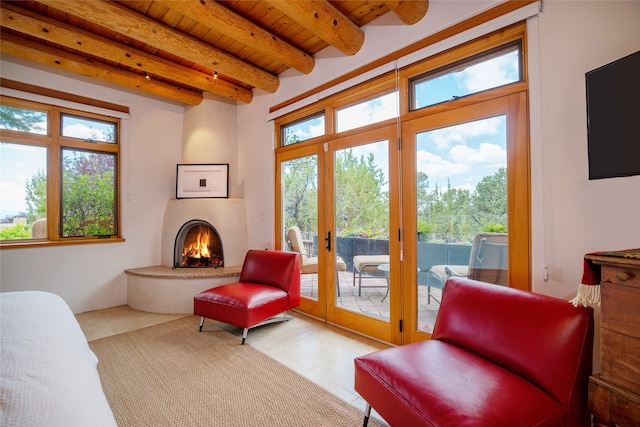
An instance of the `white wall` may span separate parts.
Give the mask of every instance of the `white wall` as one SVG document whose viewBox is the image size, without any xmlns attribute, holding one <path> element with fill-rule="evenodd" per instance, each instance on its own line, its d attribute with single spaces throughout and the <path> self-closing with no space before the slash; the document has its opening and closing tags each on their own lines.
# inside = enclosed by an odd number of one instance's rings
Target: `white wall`
<svg viewBox="0 0 640 427">
<path fill-rule="evenodd" d="M 535 95 L 536 105 L 532 105 L 532 113 L 540 116 L 539 128 L 532 130 L 536 137 L 532 142 L 532 149 L 536 156 L 532 165 L 532 175 L 535 194 L 533 241 L 534 261 L 533 266 L 535 291 L 563 297 L 572 297 L 581 278 L 583 255 L 591 251 L 624 249 L 640 246 L 640 176 L 588 181 L 585 73 L 627 55 L 640 50 L 640 1 L 545 1 L 543 11 L 539 16 L 537 42 L 532 40 L 539 50 L 539 91 Z M 549 268 L 549 280 L 545 283 L 541 277 L 545 265 Z"/>
<path fill-rule="evenodd" d="M 129 107 L 131 120 L 122 120 L 121 175 L 122 183 L 121 208 L 124 243 L 59 246 L 34 248 L 4 249 L 0 251 L 0 288 L 1 292 L 21 290 L 42 290 L 54 292 L 64 298 L 75 313 L 126 304 L 126 283 L 124 269 L 156 265 L 160 263 L 162 221 L 167 200 L 175 197 L 175 183 L 176 165 L 181 159 L 183 116 L 184 107 L 95 84 L 95 80 L 73 78 L 69 76 L 52 74 L 39 67 L 27 68 L 17 59 L 14 63 L 4 59 L 1 64 L 2 77 L 110 102 Z"/>
</svg>

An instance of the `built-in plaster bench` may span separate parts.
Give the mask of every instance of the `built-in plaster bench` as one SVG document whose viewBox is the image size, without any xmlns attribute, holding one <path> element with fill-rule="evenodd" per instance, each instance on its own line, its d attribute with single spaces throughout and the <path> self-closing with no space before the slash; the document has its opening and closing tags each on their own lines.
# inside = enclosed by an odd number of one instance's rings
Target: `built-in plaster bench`
<svg viewBox="0 0 640 427">
<path fill-rule="evenodd" d="M 356 274 L 358 275 L 358 295 L 361 296 L 362 282 L 362 273 L 373 273 L 375 272 L 380 273 L 381 271 L 378 267 L 381 265 L 390 263 L 389 255 L 358 255 L 353 257 L 353 286 L 355 286 Z M 387 285 L 368 285 L 367 287 L 387 287 Z"/>
</svg>

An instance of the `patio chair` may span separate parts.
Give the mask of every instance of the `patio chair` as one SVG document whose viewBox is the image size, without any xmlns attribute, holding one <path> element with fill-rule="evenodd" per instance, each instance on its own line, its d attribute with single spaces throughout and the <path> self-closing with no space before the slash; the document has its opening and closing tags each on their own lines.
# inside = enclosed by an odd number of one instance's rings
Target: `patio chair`
<svg viewBox="0 0 640 427">
<path fill-rule="evenodd" d="M 427 285 L 428 289 L 427 296 L 429 305 L 432 297 L 439 303 L 439 297 L 432 294 L 432 288 L 442 289 L 449 277 L 466 277 L 471 279 L 499 285 L 508 286 L 508 235 L 503 233 L 477 233 L 473 241 L 468 265 L 435 265 L 430 268 L 427 277 Z"/>
<path fill-rule="evenodd" d="M 301 256 L 301 274 L 318 274 L 318 256 L 309 256 L 308 252 L 305 247 L 301 232 L 298 226 L 293 226 L 286 230 L 286 239 L 290 249 L 294 252 L 298 252 Z M 343 259 L 338 255 L 336 258 L 336 284 L 338 296 L 340 296 L 339 279 L 338 271 L 346 271 L 347 266 Z"/>
</svg>

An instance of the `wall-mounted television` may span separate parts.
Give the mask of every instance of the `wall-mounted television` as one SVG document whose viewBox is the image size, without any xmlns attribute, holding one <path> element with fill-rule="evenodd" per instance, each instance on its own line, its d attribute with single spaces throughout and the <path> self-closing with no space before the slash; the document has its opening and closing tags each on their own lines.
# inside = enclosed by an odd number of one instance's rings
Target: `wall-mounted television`
<svg viewBox="0 0 640 427">
<path fill-rule="evenodd" d="M 589 180 L 596 179 L 640 175 L 640 51 L 632 54 L 586 73 L 587 118 L 588 140 Z"/>
</svg>

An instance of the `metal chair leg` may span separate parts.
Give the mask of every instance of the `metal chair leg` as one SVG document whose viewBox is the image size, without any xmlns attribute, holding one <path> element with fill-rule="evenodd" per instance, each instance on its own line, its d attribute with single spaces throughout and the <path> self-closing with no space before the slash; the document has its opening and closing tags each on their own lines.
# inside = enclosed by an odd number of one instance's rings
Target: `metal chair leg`
<svg viewBox="0 0 640 427">
<path fill-rule="evenodd" d="M 371 407 L 367 402 L 364 413 L 363 427 L 367 427 L 370 416 L 371 408 Z"/>
<path fill-rule="evenodd" d="M 248 328 L 244 328 L 242 338 L 242 344 L 241 342 L 242 346 L 245 342 L 248 332 Z"/>
<path fill-rule="evenodd" d="M 201 332 L 203 327 L 204 319 L 204 317 L 201 317 L 199 328 L 199 332 Z"/>
</svg>

